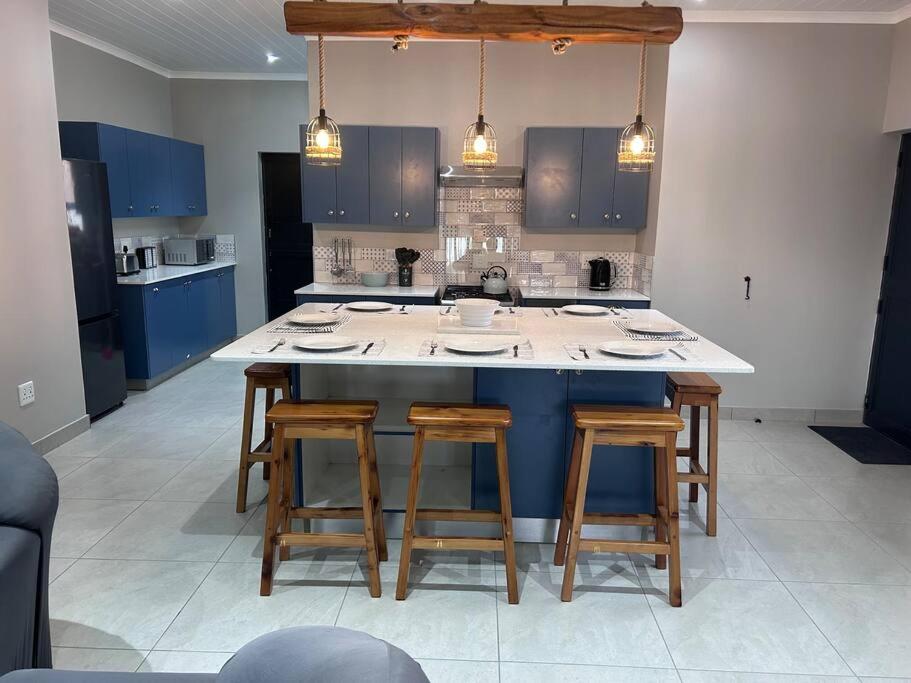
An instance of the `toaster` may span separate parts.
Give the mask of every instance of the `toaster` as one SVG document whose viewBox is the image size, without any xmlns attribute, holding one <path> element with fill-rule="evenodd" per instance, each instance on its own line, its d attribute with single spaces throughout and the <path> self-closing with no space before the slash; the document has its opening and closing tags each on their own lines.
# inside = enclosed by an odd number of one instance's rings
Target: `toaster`
<svg viewBox="0 0 911 683">
<path fill-rule="evenodd" d="M 125 247 L 123 252 L 114 252 L 115 271 L 117 275 L 129 275 L 138 273 L 140 269 L 138 263 L 137 255 L 128 252 Z"/>
</svg>

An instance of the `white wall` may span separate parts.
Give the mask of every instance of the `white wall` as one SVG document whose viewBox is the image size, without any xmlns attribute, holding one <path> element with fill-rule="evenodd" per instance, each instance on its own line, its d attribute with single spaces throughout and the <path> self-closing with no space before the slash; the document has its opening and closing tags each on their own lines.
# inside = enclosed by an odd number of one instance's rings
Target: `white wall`
<svg viewBox="0 0 911 683">
<path fill-rule="evenodd" d="M 864 397 L 897 156 L 897 138 L 881 134 L 890 62 L 890 26 L 731 24 L 687 24 L 680 40 L 671 49 L 667 97 L 666 130 L 653 291 L 654 306 L 687 323 L 757 366 L 755 376 L 723 377 L 725 406 L 860 409 Z M 753 277 L 752 301 L 744 301 L 744 275 Z"/>
<path fill-rule="evenodd" d="M 888 95 L 883 127 L 884 132 L 911 131 L 911 18 L 895 26 L 892 41 L 892 53 Z"/>
<path fill-rule="evenodd" d="M 236 282 L 238 333 L 245 333 L 264 323 L 266 319 L 263 264 L 263 230 L 259 152 L 299 152 L 298 126 L 307 120 L 307 83 L 288 81 L 173 80 L 172 86 L 174 135 L 205 145 L 208 215 L 203 218 L 181 219 L 181 227 L 185 232 L 234 233 L 238 259 Z"/>
<path fill-rule="evenodd" d="M 0 419 L 23 432 L 32 441 L 39 440 L 77 421 L 86 420 L 72 273 L 64 206 L 63 177 L 60 153 L 46 0 L 5 0 L 0 7 L 0 60 L 4 65 L 4 75 L 0 82 L 0 238 L 0 310 L 3 320 L 3 331 L 0 335 Z M 24 408 L 19 408 L 16 385 L 29 380 L 35 381 L 37 402 Z"/>
</svg>

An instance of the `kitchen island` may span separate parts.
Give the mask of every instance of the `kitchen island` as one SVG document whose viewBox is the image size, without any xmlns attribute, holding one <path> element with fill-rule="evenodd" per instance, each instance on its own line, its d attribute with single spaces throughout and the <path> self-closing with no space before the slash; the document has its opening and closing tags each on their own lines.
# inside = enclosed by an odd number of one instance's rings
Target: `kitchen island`
<svg viewBox="0 0 911 683">
<path fill-rule="evenodd" d="M 701 336 L 677 349 L 683 359 L 669 352 L 657 358 L 639 360 L 610 356 L 597 350 L 600 342 L 625 339 L 618 316 L 582 317 L 548 309 L 520 308 L 496 316 L 515 324 L 518 334 L 504 338 L 508 350 L 496 355 L 466 355 L 445 351 L 445 340 L 491 338 L 486 335 L 441 334 L 439 327 L 445 306 L 396 306 L 391 312 L 366 313 L 340 309 L 350 319 L 334 333 L 362 341 L 354 353 L 311 353 L 292 348 L 293 334 L 274 329 L 287 323 L 283 316 L 212 354 L 215 360 L 243 362 L 288 362 L 296 365 L 295 393 L 302 398 L 355 398 L 380 400 L 381 410 L 376 429 L 381 475 L 399 467 L 398 478 L 383 489 L 386 512 L 402 510 L 412 434 L 403 417 L 411 400 L 509 404 L 513 414 L 513 426 L 508 433 L 510 475 L 517 539 L 550 540 L 559 511 L 572 431 L 568 414 L 571 403 L 663 405 L 666 372 L 684 371 L 720 374 L 753 372 L 753 366 Z M 592 467 L 588 500 L 591 511 L 625 513 L 652 512 L 653 502 L 652 458 L 641 448 L 597 447 Z M 496 507 L 496 481 L 492 450 L 488 445 L 467 446 L 455 444 L 427 454 L 427 463 L 441 463 L 424 494 L 434 506 Z M 298 493 L 309 504 L 336 504 L 355 479 L 345 480 L 339 465 L 351 460 L 351 454 L 307 442 L 306 455 L 298 468 Z M 628 310 L 636 320 L 669 321 L 668 317 L 654 310 Z M 253 353 L 270 346 L 283 336 L 287 343 L 268 353 Z M 295 310 L 312 312 L 329 306 L 309 303 Z M 365 355 L 362 351 L 370 340 L 375 344 Z"/>
</svg>

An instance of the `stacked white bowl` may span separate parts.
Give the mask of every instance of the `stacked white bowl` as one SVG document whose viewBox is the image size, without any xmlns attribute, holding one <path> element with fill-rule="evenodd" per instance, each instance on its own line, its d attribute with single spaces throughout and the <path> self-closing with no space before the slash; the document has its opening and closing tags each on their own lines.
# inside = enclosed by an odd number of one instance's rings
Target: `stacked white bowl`
<svg viewBox="0 0 911 683">
<path fill-rule="evenodd" d="M 492 323 L 496 311 L 499 307 L 499 302 L 493 300 L 478 298 L 464 298 L 456 301 L 456 306 L 463 326 L 472 327 L 489 327 Z"/>
</svg>

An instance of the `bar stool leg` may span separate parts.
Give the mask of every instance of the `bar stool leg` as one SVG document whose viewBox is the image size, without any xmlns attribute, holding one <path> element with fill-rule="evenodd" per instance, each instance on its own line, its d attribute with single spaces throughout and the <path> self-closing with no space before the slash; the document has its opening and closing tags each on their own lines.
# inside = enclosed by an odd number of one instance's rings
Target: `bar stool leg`
<svg viewBox="0 0 911 683">
<path fill-rule="evenodd" d="M 275 536 L 277 532 L 280 510 L 280 476 L 270 478 L 267 502 L 265 527 L 263 542 L 263 561 L 262 565 L 260 595 L 265 596 L 271 595 L 273 582 L 273 569 L 275 553 Z M 272 463 L 276 465 L 276 475 L 280 470 L 280 458 L 285 450 L 284 437 L 284 426 L 278 425 L 275 429 L 273 443 L 272 454 Z"/>
<path fill-rule="evenodd" d="M 281 460 L 277 462 L 274 474 L 281 483 L 281 508 L 280 531 L 285 532 L 292 532 L 291 508 L 293 502 L 292 498 L 293 470 L 291 454 L 294 446 L 293 440 L 280 449 Z M 279 548 L 279 561 L 286 561 L 290 560 L 291 547 L 286 545 Z"/>
<path fill-rule="evenodd" d="M 357 450 L 362 507 L 363 511 L 365 541 L 368 563 L 369 585 L 369 592 L 372 597 L 380 597 L 381 591 L 379 572 L 379 564 L 374 527 L 374 507 L 371 492 L 370 480 L 369 449 L 367 431 L 364 425 L 356 425 Z"/>
<path fill-rule="evenodd" d="M 654 452 L 656 514 L 655 533 L 655 540 L 659 542 L 667 541 L 667 498 L 666 465 L 666 455 L 663 448 L 655 447 Z M 667 569 L 667 555 L 657 554 L 655 558 L 655 567 L 660 570 Z M 661 511 L 663 507 L 665 515 L 662 519 Z"/>
<path fill-rule="evenodd" d="M 248 459 L 248 454 L 252 448 L 252 436 L 253 414 L 255 399 L 255 384 L 253 378 L 247 378 L 246 384 L 241 442 L 236 509 L 236 513 L 244 513 L 246 509 L 246 501 L 249 471 L 251 464 Z"/>
<path fill-rule="evenodd" d="M 577 491 L 581 451 L 583 438 L 582 432 L 577 429 L 574 434 L 570 465 L 562 503 L 561 518 L 558 531 L 554 559 L 554 564 L 561 567 L 565 561 L 569 531 L 571 521 L 569 515 L 570 510 L 574 507 Z"/>
<path fill-rule="evenodd" d="M 717 473 L 718 451 L 718 397 L 712 397 L 709 407 L 708 434 L 708 460 L 707 464 L 708 482 L 707 489 L 708 493 L 707 500 L 706 530 L 708 536 L 716 537 L 717 531 Z"/>
<path fill-rule="evenodd" d="M 265 409 L 264 413 L 267 413 L 275 403 L 275 392 L 274 388 L 266 388 Z M 266 421 L 264 431 L 264 441 L 270 439 L 273 432 L 272 425 Z M 263 480 L 268 480 L 270 475 L 270 464 L 266 461 L 263 465 L 263 470 L 262 472 Z M 283 394 L 283 399 L 288 397 Z"/>
<path fill-rule="evenodd" d="M 701 425 L 700 421 L 701 415 L 701 411 L 700 407 L 690 405 L 690 412 L 691 417 L 690 428 L 690 444 L 689 448 L 690 462 L 690 472 L 696 471 L 692 463 L 698 464 L 700 460 L 700 433 Z M 698 502 L 699 483 L 690 483 L 689 488 L 689 496 L 688 500 L 693 503 Z"/>
<path fill-rule="evenodd" d="M 506 570 L 508 604 L 519 604 L 518 592 L 516 572 L 516 561 L 512 520 L 508 462 L 505 430 L 496 428 L 495 433 L 497 466 L 503 541 Z"/>
<path fill-rule="evenodd" d="M 669 603 L 676 608 L 682 605 L 682 598 L 679 529 L 679 498 L 677 490 L 676 447 L 676 433 L 671 432 L 666 435 L 665 461 L 667 485 L 667 531 L 669 546 L 668 562 L 669 566 Z"/>
<path fill-rule="evenodd" d="M 574 575 L 579 547 L 581 539 L 581 532 L 586 494 L 594 439 L 594 430 L 585 429 L 582 442 L 578 480 L 572 515 L 572 524 L 568 550 L 565 565 L 561 596 L 562 601 L 569 602 L 572 598 Z"/>
<path fill-rule="evenodd" d="M 374 527 L 379 558 L 380 561 L 388 561 L 388 553 L 384 523 L 382 501 L 378 471 L 373 425 L 370 425 L 367 429 L 368 461 L 370 472 L 370 481 L 371 495 L 374 502 Z"/>
<path fill-rule="evenodd" d="M 407 588 L 413 539 L 422 461 L 424 438 L 424 427 L 417 426 L 414 433 L 413 452 L 407 503 L 404 521 L 402 545 L 396 591 L 396 600 L 404 600 Z"/>
</svg>

